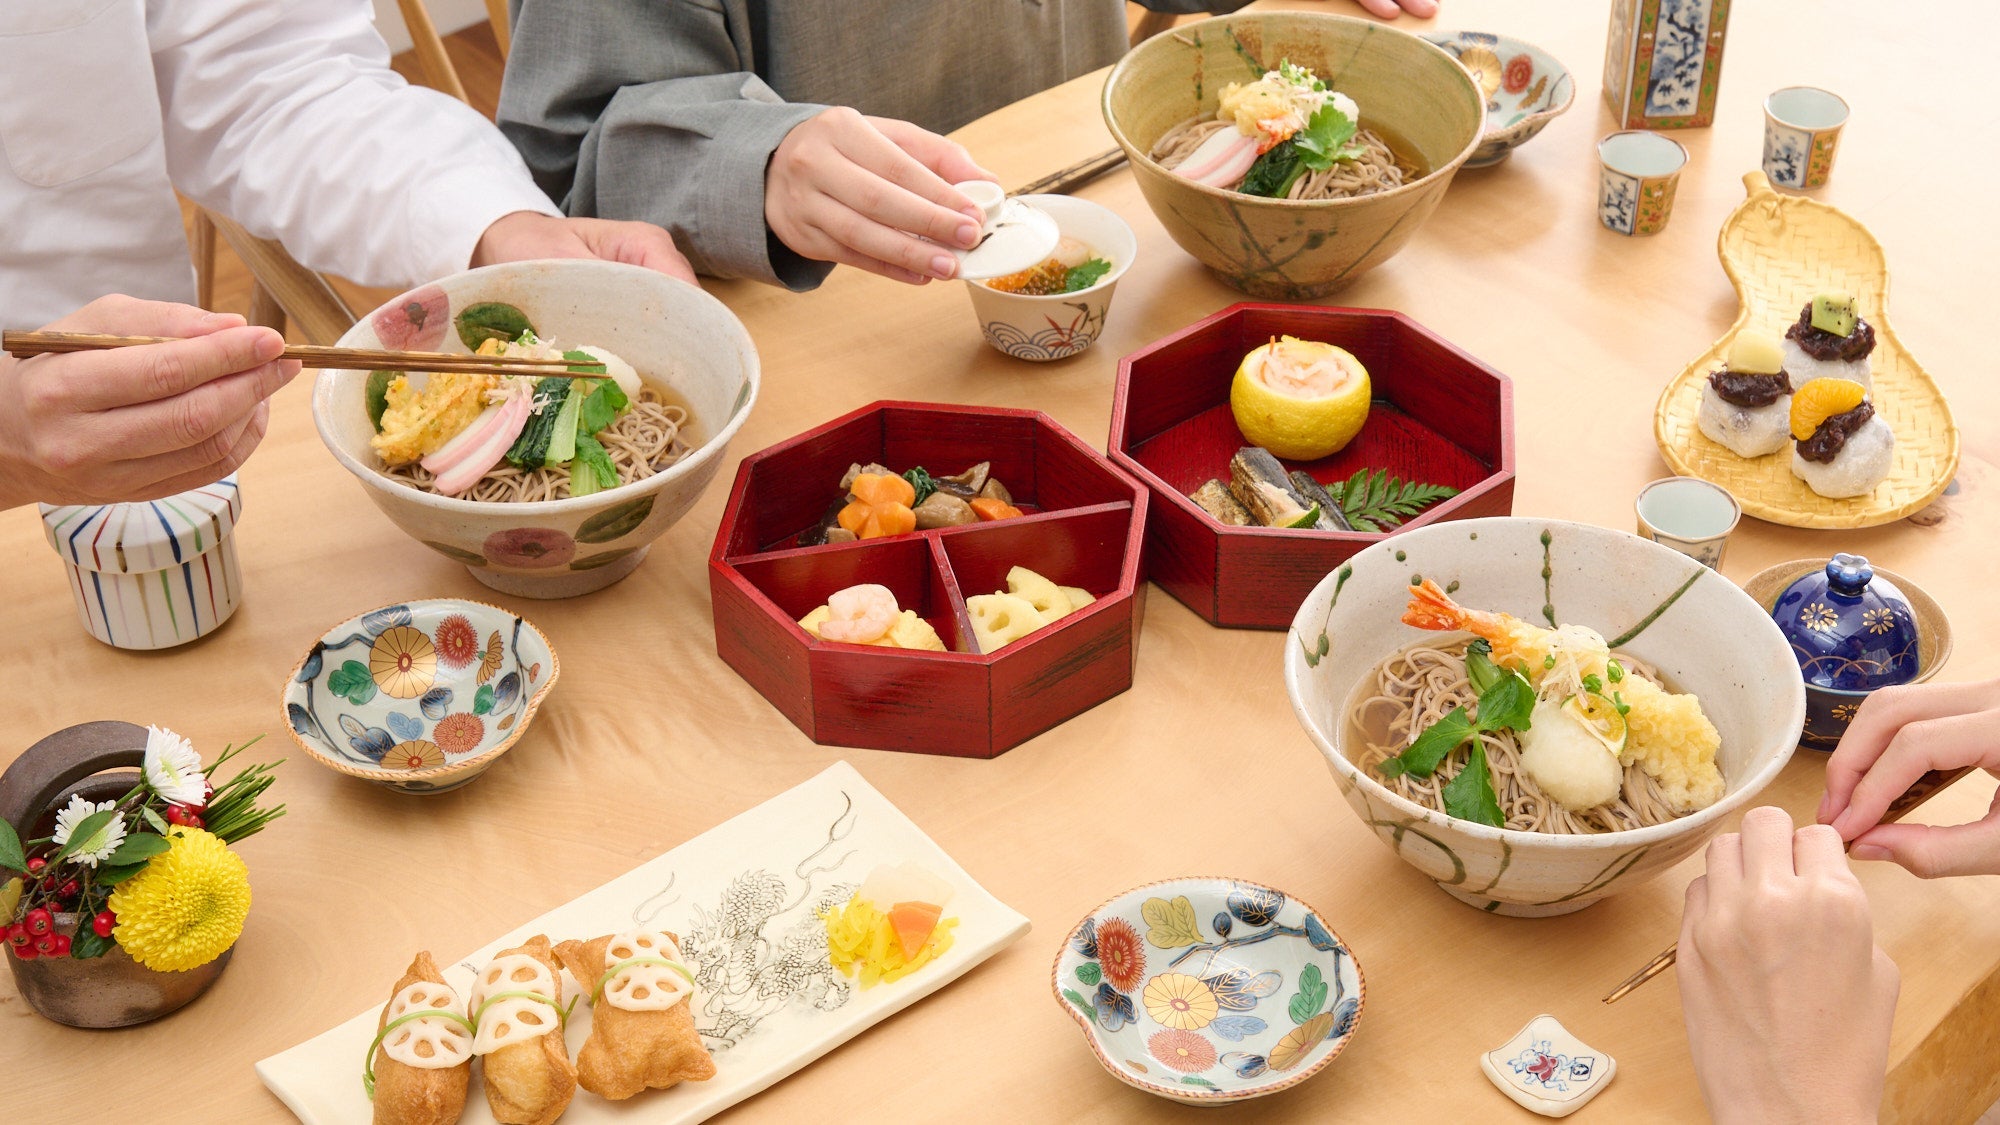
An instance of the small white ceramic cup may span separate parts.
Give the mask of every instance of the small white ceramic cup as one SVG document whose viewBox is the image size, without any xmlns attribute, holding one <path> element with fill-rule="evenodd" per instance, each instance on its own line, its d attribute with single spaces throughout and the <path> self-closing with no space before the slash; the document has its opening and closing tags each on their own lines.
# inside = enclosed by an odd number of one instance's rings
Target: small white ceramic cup
<svg viewBox="0 0 2000 1125">
<path fill-rule="evenodd" d="M 1816 87 L 1797 86 L 1776 90 L 1764 100 L 1765 130 L 1762 169 L 1774 186 L 1800 190 L 1824 187 L 1829 177 L 1840 135 L 1850 113 L 1848 104 L 1837 95 Z"/>
<path fill-rule="evenodd" d="M 976 281 L 965 282 L 981 331 L 992 346 L 1011 357 L 1035 361 L 1058 360 L 1084 351 L 1100 336 L 1116 284 L 1130 266 L 1136 253 L 1136 240 L 1130 227 L 1117 214 L 1098 204 L 1065 195 L 1029 195 L 1019 199 L 1053 217 L 1063 235 L 1084 243 L 1096 256 L 1110 261 L 1111 269 L 1094 285 L 1076 292 L 1036 296 L 1003 292 Z"/>
<path fill-rule="evenodd" d="M 1600 184 L 1598 211 L 1600 222 L 1608 229 L 1624 235 L 1652 235 L 1665 227 L 1671 211 L 1678 177 L 1688 158 L 1687 150 L 1677 142 L 1652 131 L 1632 130 L 1613 133 L 1599 142 Z"/>
<path fill-rule="evenodd" d="M 1635 502 L 1638 535 L 1684 553 L 1711 569 L 1718 569 L 1729 537 L 1741 519 L 1741 507 L 1732 494 L 1720 486 L 1697 478 L 1680 476 L 1656 480 L 1642 488 Z"/>
</svg>

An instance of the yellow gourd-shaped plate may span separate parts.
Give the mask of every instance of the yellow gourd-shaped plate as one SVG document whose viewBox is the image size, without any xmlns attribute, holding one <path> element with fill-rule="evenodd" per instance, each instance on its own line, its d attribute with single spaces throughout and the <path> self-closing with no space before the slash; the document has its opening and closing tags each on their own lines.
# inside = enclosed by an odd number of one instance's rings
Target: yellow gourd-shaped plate
<svg viewBox="0 0 2000 1125">
<path fill-rule="evenodd" d="M 1859 222 L 1837 208 L 1807 198 L 1777 194 L 1761 171 L 1744 176 L 1749 198 L 1723 223 L 1718 241 L 1720 259 L 1739 296 L 1741 311 L 1728 332 L 1686 367 L 1664 390 L 1656 407 L 1655 436 L 1663 457 L 1676 473 L 1702 478 L 1730 490 L 1748 515 L 1771 522 L 1805 528 L 1861 528 L 1893 522 L 1924 508 L 1944 491 L 1956 471 L 1960 450 L 1959 434 L 1940 390 L 1899 341 L 1888 316 L 1888 265 L 1879 243 Z M 1893 431 L 1896 444 L 1890 476 L 1867 495 L 1846 499 L 1821 498 L 1791 472 L 1791 443 L 1776 454 L 1746 460 L 1699 432 L 1697 414 L 1706 377 L 1720 364 L 1738 333 L 1750 328 L 1781 336 L 1815 294 L 1828 291 L 1854 293 L 1859 311 L 1876 329 L 1877 343 L 1871 357 L 1872 403 Z"/>
</svg>

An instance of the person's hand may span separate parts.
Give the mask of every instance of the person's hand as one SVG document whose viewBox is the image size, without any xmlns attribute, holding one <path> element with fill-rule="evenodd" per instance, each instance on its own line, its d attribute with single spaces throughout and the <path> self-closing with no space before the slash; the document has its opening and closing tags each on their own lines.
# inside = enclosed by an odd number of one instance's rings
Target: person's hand
<svg viewBox="0 0 2000 1125">
<path fill-rule="evenodd" d="M 765 178 L 766 224 L 782 243 L 805 258 L 847 264 L 912 284 L 954 277 L 958 266 L 948 247 L 968 249 L 976 245 L 983 217 L 975 204 L 950 184 L 994 177 L 977 165 L 960 145 L 903 121 L 864 116 L 849 108 L 833 107 L 792 128 L 774 152 Z"/>
<path fill-rule="evenodd" d="M 1793 833 L 1790 817 L 1781 809 L 1763 806 L 1744 814 L 1740 832 L 1718 836 L 1708 847 L 1706 873 L 1688 886 L 1676 963 L 1684 1015 L 1696 1074 L 1709 1112 L 1716 1122 L 1875 1122 L 1886 1073 L 1889 1034 L 1899 986 L 1898 969 L 1873 942 L 1869 904 L 1843 853 L 1840 839 L 1827 825 L 1812 825 Z"/>
<path fill-rule="evenodd" d="M 694 270 L 676 248 L 668 231 L 649 223 L 578 217 L 560 218 L 523 210 L 505 215 L 488 226 L 477 243 L 470 264 L 475 267 L 505 262 L 547 258 L 590 258 L 642 266 L 696 284 Z"/>
<path fill-rule="evenodd" d="M 1985 818 L 1970 824 L 1945 827 L 1880 822 L 1889 805 L 1928 771 L 1978 766 L 2000 773 L 2000 680 L 1981 683 L 1912 685 L 1877 690 L 1868 697 L 1826 765 L 1826 793 L 1816 818 L 1851 843 L 1850 856 L 1863 860 L 1892 860 L 1920 877 L 2000 873 L 2000 793 Z"/>
<path fill-rule="evenodd" d="M 1438 0 L 1356 0 L 1360 5 L 1371 14 L 1381 19 L 1394 19 L 1406 11 L 1415 18 L 1426 19 L 1434 17 L 1439 9 Z"/>
<path fill-rule="evenodd" d="M 11 360 L 0 356 L 0 510 L 32 501 L 66 504 L 150 500 L 213 483 L 240 467 L 266 431 L 268 397 L 298 374 L 298 362 L 279 359 L 285 340 L 273 329 L 248 327 L 240 316 L 116 295 L 104 297 L 45 327 L 49 330 L 179 338 L 175 342 Z"/>
</svg>

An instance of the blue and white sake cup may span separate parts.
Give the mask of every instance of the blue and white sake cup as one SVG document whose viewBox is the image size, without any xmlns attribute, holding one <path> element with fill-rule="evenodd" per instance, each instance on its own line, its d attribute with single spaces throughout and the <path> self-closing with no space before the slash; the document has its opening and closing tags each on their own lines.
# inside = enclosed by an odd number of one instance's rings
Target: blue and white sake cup
<svg viewBox="0 0 2000 1125">
<path fill-rule="evenodd" d="M 1817 189 L 1827 184 L 1840 135 L 1849 116 L 1849 105 L 1835 93 L 1814 87 L 1797 86 L 1776 90 L 1764 100 L 1765 131 L 1762 168 L 1773 185 L 1794 190 Z"/>
<path fill-rule="evenodd" d="M 1597 207 L 1600 221 L 1606 228 L 1623 235 L 1652 235 L 1664 229 L 1670 215 L 1679 176 L 1688 159 L 1688 151 L 1675 140 L 1644 130 L 1628 130 L 1612 133 L 1599 142 L 1600 187 Z"/>
</svg>

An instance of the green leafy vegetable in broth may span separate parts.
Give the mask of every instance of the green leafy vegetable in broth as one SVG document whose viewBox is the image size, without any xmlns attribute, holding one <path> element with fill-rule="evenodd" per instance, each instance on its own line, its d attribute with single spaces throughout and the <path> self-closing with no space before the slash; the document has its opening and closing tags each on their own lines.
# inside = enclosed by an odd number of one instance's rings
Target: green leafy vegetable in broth
<svg viewBox="0 0 2000 1125">
<path fill-rule="evenodd" d="M 1305 129 L 1294 135 L 1291 141 L 1297 148 L 1300 163 L 1311 170 L 1322 171 L 1329 169 L 1338 161 L 1351 161 L 1366 154 L 1365 146 L 1352 142 L 1359 130 L 1358 122 L 1331 101 L 1313 113 Z"/>
<path fill-rule="evenodd" d="M 387 393 L 390 383 L 400 373 L 381 369 L 369 372 L 365 389 L 367 412 L 376 432 L 380 433 L 382 424 L 381 420 L 387 409 Z"/>
<path fill-rule="evenodd" d="M 1483 746 L 1475 741 L 1464 768 L 1443 786 L 1442 795 L 1446 813 L 1453 817 L 1494 827 L 1503 827 L 1505 820 L 1492 784 L 1490 771 Z"/>
<path fill-rule="evenodd" d="M 1245 194 L 1271 198 L 1284 198 L 1291 187 L 1307 168 L 1300 158 L 1300 152 L 1293 140 L 1288 139 L 1277 144 L 1257 158 L 1236 190 Z"/>
<path fill-rule="evenodd" d="M 571 467 L 570 496 L 581 496 L 617 486 L 619 475 L 607 452 L 591 433 L 578 433 L 575 439 L 575 456 Z"/>
<path fill-rule="evenodd" d="M 619 415 L 629 407 L 629 399 L 615 381 L 607 380 L 596 384 L 582 403 L 577 428 L 579 435 L 593 435 L 611 426 Z"/>
<path fill-rule="evenodd" d="M 554 435 L 558 417 L 571 391 L 571 381 L 566 379 L 547 379 L 541 381 L 534 392 L 538 411 L 532 415 L 505 457 L 510 464 L 531 469 L 541 466 Z M 575 416 L 571 415 L 569 426 L 575 427 Z"/>
<path fill-rule="evenodd" d="M 1417 737 L 1401 754 L 1379 763 L 1375 769 L 1385 777 L 1394 778 L 1406 772 L 1419 777 L 1429 777 L 1449 754 L 1474 735 L 1474 724 L 1463 707 L 1454 707 Z"/>
<path fill-rule="evenodd" d="M 490 338 L 512 343 L 526 334 L 533 335 L 535 330 L 523 312 L 513 305 L 501 302 L 483 302 L 466 307 L 453 321 L 460 340 L 469 349 L 476 352 L 482 343 Z"/>
<path fill-rule="evenodd" d="M 584 402 L 590 392 L 590 380 L 570 380 L 570 391 L 564 399 L 552 425 L 550 439 L 541 463 L 545 467 L 556 467 L 574 459 L 579 425 L 579 415 Z"/>
</svg>

